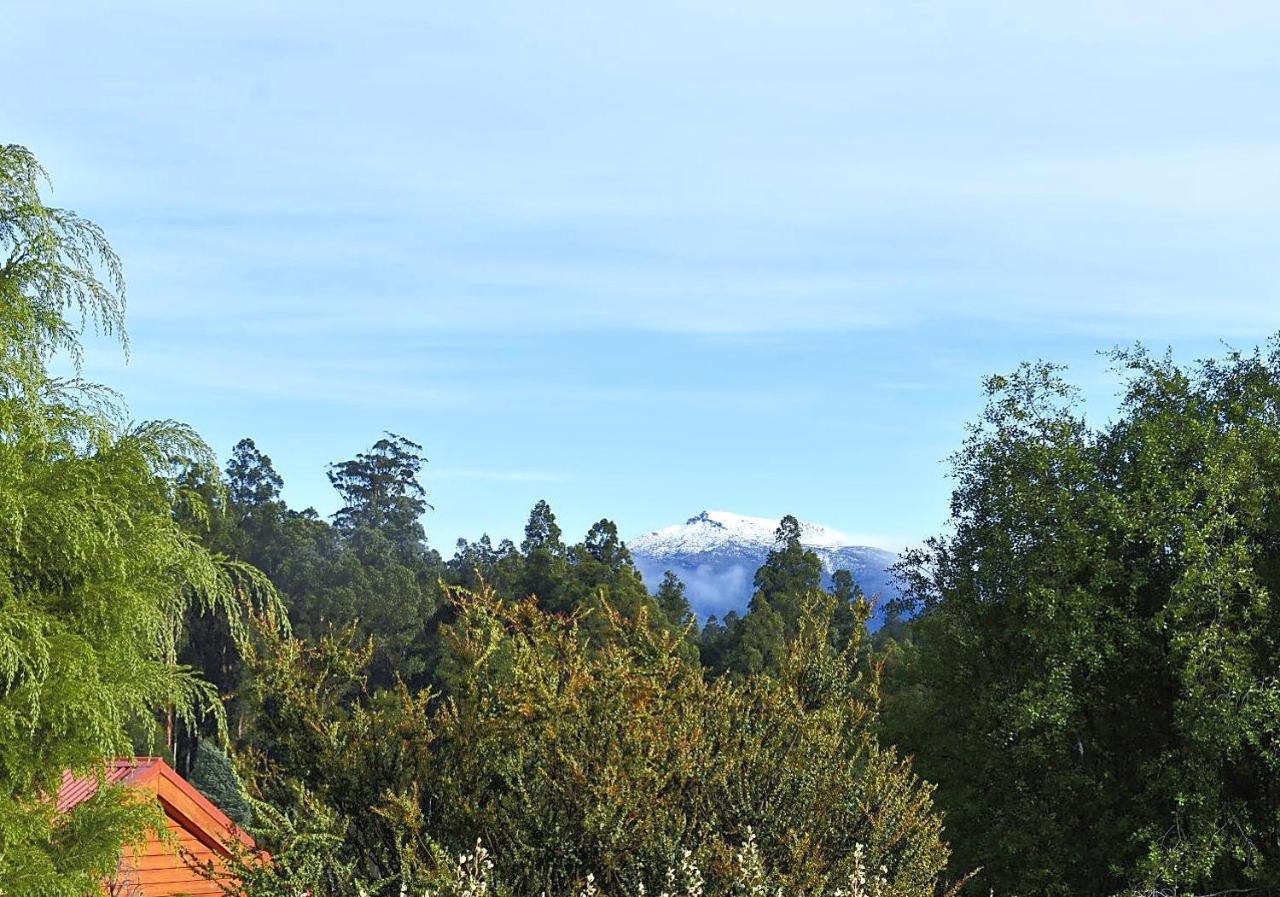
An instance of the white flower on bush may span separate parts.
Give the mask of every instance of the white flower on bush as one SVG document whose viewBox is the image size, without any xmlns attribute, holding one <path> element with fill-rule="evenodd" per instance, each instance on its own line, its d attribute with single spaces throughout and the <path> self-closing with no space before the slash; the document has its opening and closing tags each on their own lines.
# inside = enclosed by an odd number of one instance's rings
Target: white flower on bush
<svg viewBox="0 0 1280 897">
<path fill-rule="evenodd" d="M 471 852 L 458 855 L 452 878 L 441 891 L 426 891 L 422 897 L 497 897 L 497 888 L 492 879 L 494 864 L 479 839 Z M 738 878 L 731 891 L 734 897 L 787 897 L 780 886 L 770 895 L 764 861 L 753 831 L 748 827 L 743 844 L 735 851 Z M 854 865 L 846 885 L 834 891 L 832 897 L 890 897 L 891 893 L 885 865 L 873 873 L 866 868 L 865 848 L 860 844 L 855 846 L 853 855 Z M 665 887 L 656 897 L 705 897 L 705 880 L 691 850 L 684 850 L 678 866 L 666 868 Z M 593 874 L 588 872 L 576 897 L 604 897 Z M 644 888 L 640 885 L 633 897 L 647 897 Z M 413 897 L 402 884 L 399 897 Z"/>
<path fill-rule="evenodd" d="M 869 873 L 865 864 L 865 853 L 863 845 L 856 844 L 853 853 L 854 867 L 850 874 L 847 888 L 836 889 L 833 897 L 884 897 L 888 894 L 887 867 L 882 865 L 877 873 Z"/>
</svg>

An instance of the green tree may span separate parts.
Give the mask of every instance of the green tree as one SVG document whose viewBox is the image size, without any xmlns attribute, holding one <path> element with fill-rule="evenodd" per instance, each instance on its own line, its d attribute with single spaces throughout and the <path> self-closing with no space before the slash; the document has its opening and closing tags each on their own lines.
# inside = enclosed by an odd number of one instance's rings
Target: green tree
<svg viewBox="0 0 1280 897">
<path fill-rule="evenodd" d="M 716 674 L 722 673 L 728 669 L 736 632 L 742 621 L 736 611 L 728 611 L 722 620 L 713 614 L 707 619 L 699 634 L 698 645 L 701 664 L 706 671 Z"/>
<path fill-rule="evenodd" d="M 557 612 L 566 612 L 569 608 L 569 601 L 562 593 L 568 570 L 567 550 L 562 540 L 562 532 L 548 503 L 541 499 L 533 508 L 525 528 L 525 537 L 520 547 L 523 556 L 522 573 L 517 599 L 535 596 L 545 609 Z"/>
<path fill-rule="evenodd" d="M 816 553 L 802 546 L 800 524 L 794 516 L 788 515 L 782 518 L 775 534 L 775 546 L 755 575 L 755 598 L 766 602 L 779 611 L 784 611 L 791 629 L 798 616 L 798 607 L 805 596 L 820 588 L 822 573 L 821 562 Z"/>
<path fill-rule="evenodd" d="M 469 542 L 463 538 L 458 539 L 454 557 L 446 564 L 446 573 L 451 584 L 474 590 L 480 588 L 481 584 L 494 582 L 503 553 L 502 547 L 495 549 L 487 533 L 475 542 Z"/>
<path fill-rule="evenodd" d="M 244 515 L 256 509 L 278 503 L 284 483 L 282 478 L 274 467 L 270 457 L 260 452 L 252 439 L 244 438 L 237 443 L 226 466 L 227 486 L 231 505 Z"/>
<path fill-rule="evenodd" d="M 295 531 L 314 527 L 319 521 L 300 519 L 290 512 L 280 495 L 284 484 L 269 457 L 260 452 L 251 438 L 238 441 L 225 467 L 225 477 L 220 477 L 216 469 L 189 467 L 182 480 L 201 501 L 177 512 L 176 517 L 212 551 L 248 563 L 263 571 L 289 605 L 288 593 L 302 580 L 313 587 L 318 564 L 308 549 L 314 546 Z M 178 661 L 199 671 L 202 677 L 214 685 L 222 698 L 229 723 L 237 730 L 243 725 L 241 702 L 237 699 L 247 674 L 236 639 L 224 617 L 202 613 L 194 607 L 188 610 Z M 173 736 L 175 768 L 184 775 L 191 774 L 202 742 L 217 738 L 216 726 L 207 719 L 192 732 L 180 725 Z M 319 553 L 339 550 L 336 536 Z M 299 616 L 290 606 L 290 617 Z"/>
<path fill-rule="evenodd" d="M 416 443 L 390 433 L 356 458 L 330 465 L 329 477 L 345 503 L 331 527 L 310 511 L 292 512 L 274 500 L 248 508 L 241 521 L 251 550 L 287 597 L 292 621 L 299 634 L 315 641 L 333 629 L 355 625 L 362 635 L 377 640 L 371 675 L 380 687 L 390 687 L 399 677 L 421 686 L 430 679 L 430 633 L 440 602 L 439 583 L 444 567 L 438 554 L 427 546 L 420 517 L 427 507 L 418 477 L 423 461 Z M 272 481 L 268 462 L 249 456 L 247 492 L 254 493 L 257 481 Z M 239 470 L 230 471 L 236 481 Z"/>
<path fill-rule="evenodd" d="M 1052 365 L 1030 365 L 987 382 L 988 406 L 954 460 L 953 532 L 912 554 L 905 566 L 911 603 L 922 612 L 897 658 L 899 689 L 886 724 L 893 738 L 917 756 L 922 770 L 937 783 L 960 864 L 985 864 L 987 881 L 999 891 L 1051 895 L 1108 895 L 1131 889 L 1144 893 L 1267 893 L 1280 889 L 1280 679 L 1280 418 L 1280 351 L 1232 355 L 1188 370 L 1138 349 L 1114 353 L 1123 377 L 1123 400 L 1115 418 L 1097 427 L 1086 423 L 1077 394 Z"/>
<path fill-rule="evenodd" d="M 605 597 L 614 609 L 633 616 L 643 608 L 652 614 L 657 609 L 628 550 L 619 537 L 616 525 L 611 520 L 601 519 L 590 528 L 583 541 L 569 549 L 565 583 L 558 590 L 563 597 L 562 609 L 571 611 L 590 604 L 601 596 Z"/>
<path fill-rule="evenodd" d="M 244 786 L 231 761 L 226 754 L 207 739 L 200 739 L 195 754 L 195 759 L 189 775 L 190 782 L 213 803 L 241 827 L 248 827 L 253 821 L 252 809 L 247 797 Z"/>
<path fill-rule="evenodd" d="M 419 479 L 421 468 L 426 460 L 421 454 L 422 446 L 400 435 L 390 433 L 376 442 L 368 452 L 360 453 L 353 459 L 331 465 L 328 474 L 330 481 L 346 504 L 334 516 L 335 524 L 344 531 L 377 530 L 403 546 L 416 546 L 426 538 L 419 518 L 431 507 L 426 501 L 426 492 Z"/>
<path fill-rule="evenodd" d="M 40 192 L 44 173 L 27 149 L 0 147 L 0 503 L 0 891 L 6 894 L 97 895 L 104 877 L 115 871 L 122 849 L 158 822 L 157 807 L 132 799 L 120 787 L 104 787 L 69 813 L 58 814 L 54 802 L 64 770 L 91 776 L 110 758 L 133 753 L 130 731 L 147 731 L 160 711 L 190 718 L 201 710 L 218 715 L 220 708 L 210 686 L 175 662 L 186 610 L 194 605 L 225 617 L 240 638 L 253 600 L 270 601 L 269 588 L 251 568 L 212 555 L 176 521 L 173 508 L 199 503 L 173 471 L 214 464 L 209 450 L 189 428 L 167 420 L 129 426 L 114 395 L 89 383 L 52 377 L 48 366 L 55 353 L 67 353 L 80 366 L 80 333 L 85 322 L 108 334 L 122 334 L 124 289 L 118 260 L 98 228 L 71 212 L 46 205 Z"/>
<path fill-rule="evenodd" d="M 870 603 L 851 572 L 845 568 L 834 571 L 830 592 L 835 599 L 835 611 L 832 628 L 833 646 L 839 649 L 847 645 L 861 627 L 865 627 L 871 611 Z"/>
<path fill-rule="evenodd" d="M 688 598 L 686 586 L 676 573 L 669 570 L 664 573 L 664 579 L 660 584 L 655 596 L 657 603 L 664 614 L 674 625 L 683 629 L 692 625 L 696 621 Z"/>
<path fill-rule="evenodd" d="M 822 563 L 816 554 L 802 546 L 800 524 L 794 516 L 788 515 L 781 520 L 775 535 L 775 546 L 755 575 L 755 589 L 746 615 L 723 633 L 726 643 L 719 654 L 725 666 L 716 668 L 717 673 L 727 670 L 743 675 L 776 670 L 784 653 L 786 643 L 798 633 L 801 609 L 812 594 L 821 588 Z"/>
</svg>

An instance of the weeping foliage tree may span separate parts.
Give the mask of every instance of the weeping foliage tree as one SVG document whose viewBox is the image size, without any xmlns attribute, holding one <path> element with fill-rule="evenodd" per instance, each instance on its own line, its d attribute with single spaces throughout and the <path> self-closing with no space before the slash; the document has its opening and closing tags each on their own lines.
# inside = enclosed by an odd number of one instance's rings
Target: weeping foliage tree
<svg viewBox="0 0 1280 897">
<path fill-rule="evenodd" d="M 123 339 L 124 286 L 119 261 L 97 225 L 43 201 L 44 173 L 32 155 L 21 146 L 0 147 L 0 894 L 94 895 L 116 868 L 124 846 L 139 839 L 157 819 L 155 807 L 109 786 L 68 813 L 57 813 L 53 800 L 65 771 L 100 775 L 105 759 L 134 753 L 129 732 L 153 727 L 157 712 L 183 717 L 220 712 L 215 691 L 174 661 L 184 614 L 192 605 L 225 616 L 243 639 L 251 612 L 275 613 L 272 590 L 253 569 L 209 554 L 175 522 L 174 507 L 187 502 L 176 471 L 215 464 L 209 450 L 189 427 L 170 421 L 130 424 L 115 394 L 81 380 L 81 336 L 86 327 Z M 50 364 L 68 357 L 78 376 L 64 379 L 51 375 Z"/>
</svg>

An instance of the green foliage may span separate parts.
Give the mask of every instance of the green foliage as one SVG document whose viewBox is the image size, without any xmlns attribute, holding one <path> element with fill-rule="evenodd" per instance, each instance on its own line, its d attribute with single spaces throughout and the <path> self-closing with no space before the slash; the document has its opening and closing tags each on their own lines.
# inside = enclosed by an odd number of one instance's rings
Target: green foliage
<svg viewBox="0 0 1280 897">
<path fill-rule="evenodd" d="M 706 621 L 700 634 L 698 646 L 701 664 L 705 670 L 717 674 L 725 672 L 729 667 L 731 652 L 733 651 L 741 620 L 736 611 L 729 611 L 722 620 L 713 615 Z"/>
<path fill-rule="evenodd" d="M 416 478 L 422 461 L 416 444 L 392 434 L 352 460 L 331 465 L 330 477 L 346 503 L 331 526 L 311 510 L 295 512 L 279 497 L 284 484 L 269 457 L 261 453 L 251 439 L 240 440 L 226 468 L 225 481 L 201 488 L 207 504 L 203 518 L 186 523 L 212 549 L 247 560 L 265 573 L 284 597 L 293 628 L 302 636 L 317 640 L 334 628 L 353 626 L 365 636 L 378 636 L 371 672 L 377 685 L 388 688 L 400 678 L 419 686 L 429 681 L 432 651 L 431 632 L 440 602 L 439 582 L 443 569 L 439 555 L 427 547 L 419 516 L 426 508 L 423 488 Z M 242 688 L 245 672 L 236 655 L 227 650 L 227 639 L 218 620 L 193 624 L 184 660 L 197 667 L 227 695 Z"/>
<path fill-rule="evenodd" d="M 80 367 L 82 323 L 88 323 L 103 333 L 123 336 L 124 282 L 120 262 L 99 227 L 68 210 L 45 205 L 40 186 L 48 178 L 33 155 L 20 145 L 0 146 L 0 249 L 5 255 L 0 276 L 0 387 L 8 400 L 25 393 L 32 397 L 45 384 L 47 359 L 56 352 L 67 352 Z"/>
<path fill-rule="evenodd" d="M 370 692 L 367 672 L 374 650 L 348 630 L 328 635 L 312 643 L 264 633 L 247 698 L 252 710 L 242 749 L 252 796 L 261 802 L 253 830 L 262 845 L 286 860 L 250 875 L 250 895 L 289 893 L 289 885 L 334 897 L 354 893 L 355 884 L 371 892 L 393 880 L 415 881 L 424 874 L 419 848 L 433 864 L 433 842 L 423 836 L 416 808 L 422 785 L 431 781 L 434 731 L 429 710 L 431 693 L 414 694 L 402 686 L 390 692 Z"/>
<path fill-rule="evenodd" d="M 564 612 L 571 609 L 571 600 L 561 594 L 568 571 L 567 550 L 562 540 L 562 532 L 547 501 L 539 501 L 532 510 L 525 531 L 525 537 L 520 547 L 523 556 L 521 565 L 522 575 L 518 584 L 518 592 L 512 597 L 518 600 L 528 597 L 535 597 L 543 608 L 555 612 Z"/>
<path fill-rule="evenodd" d="M 246 515 L 279 502 L 283 480 L 274 467 L 270 457 L 259 452 L 253 440 L 246 438 L 237 443 L 226 466 L 228 496 L 231 506 Z"/>
<path fill-rule="evenodd" d="M 521 560 L 513 543 L 509 540 L 503 540 L 497 548 L 493 547 L 490 537 L 486 534 L 474 543 L 459 538 L 454 557 L 446 564 L 446 577 L 451 584 L 475 591 L 487 583 L 500 594 L 509 595 L 515 594 L 517 590 L 518 567 Z"/>
<path fill-rule="evenodd" d="M 17 146 L 0 149 L 0 419 L 0 749 L 0 893 L 74 895 L 95 894 L 103 875 L 114 870 L 122 848 L 156 823 L 156 807 L 131 799 L 119 788 L 106 788 L 68 814 L 57 815 L 49 798 L 57 792 L 64 769 L 92 775 L 111 757 L 131 754 L 134 734 L 163 709 L 189 719 L 200 711 L 219 717 L 220 706 L 211 687 L 175 663 L 184 619 L 191 607 L 225 618 L 235 639 L 245 639 L 249 614 L 274 608 L 271 588 L 252 568 L 211 555 L 175 521 L 174 508 L 199 504 L 173 471 L 213 463 L 208 449 L 189 428 L 170 421 L 127 424 L 112 394 L 79 381 L 58 381 L 49 375 L 47 364 L 58 350 L 79 358 L 78 334 L 85 320 L 106 332 L 120 332 L 124 290 L 118 261 L 98 229 L 72 213 L 44 206 L 39 190 L 42 173 L 30 154 Z"/>
<path fill-rule="evenodd" d="M 270 842 L 273 847 L 269 862 L 264 863 L 260 854 L 235 842 L 224 868 L 239 884 L 231 886 L 229 897 L 296 897 L 300 895 L 362 897 L 387 893 L 391 881 L 369 881 L 358 873 L 352 864 L 339 858 L 344 851 L 343 821 L 333 810 L 302 790 L 288 801 L 289 811 L 282 811 L 267 802 L 250 800 L 259 838 Z M 211 869 L 210 876 L 229 877 Z"/>
<path fill-rule="evenodd" d="M 988 382 L 988 407 L 955 459 L 954 532 L 913 555 L 904 569 L 923 614 L 911 627 L 912 644 L 897 645 L 893 713 L 886 720 L 890 734 L 918 757 L 921 768 L 938 786 L 959 863 L 987 865 L 986 880 L 1001 892 L 1101 896 L 1132 888 L 1144 893 L 1270 892 L 1280 889 L 1280 678 L 1280 349 L 1203 363 L 1189 371 L 1139 350 L 1114 353 L 1125 376 L 1121 412 L 1104 426 L 1089 426 L 1078 408 L 1078 397 L 1051 365 L 1030 365 Z"/>
<path fill-rule="evenodd" d="M 871 734 L 876 688 L 858 669 L 853 652 L 835 656 L 827 650 L 830 599 L 819 598 L 801 614 L 798 632 L 781 661 L 778 675 L 707 684 L 697 667 L 681 659 L 677 641 L 642 626 L 617 626 L 621 637 L 593 652 L 584 650 L 578 626 L 516 607 L 504 618 L 483 601 L 468 604 L 463 655 L 472 659 L 466 688 L 457 690 L 442 720 L 447 733 L 438 760 L 453 771 L 441 801 L 446 830 L 485 833 L 503 879 L 521 893 L 562 890 L 592 869 L 605 890 L 662 886 L 654 874 L 677 862 L 684 847 L 698 851 L 713 894 L 729 886 L 717 877 L 750 826 L 756 831 L 775 883 L 801 892 L 821 893 L 846 877 L 855 842 L 869 845 L 877 862 L 887 865 L 900 892 L 928 893 L 944 856 L 927 795 L 897 758 L 879 748 Z M 475 789 L 470 783 L 496 779 L 499 788 Z"/>
<path fill-rule="evenodd" d="M 803 547 L 799 522 L 793 515 L 782 518 L 776 533 L 776 545 L 755 575 L 755 590 L 745 617 L 730 611 L 723 620 L 709 619 L 701 634 L 700 649 L 703 664 L 715 673 L 729 672 L 739 676 L 777 671 L 789 644 L 797 635 L 804 607 L 821 588 L 822 564 L 816 553 Z M 849 571 L 839 570 L 833 578 L 832 595 L 835 599 L 830 630 L 830 648 L 838 652 L 854 642 L 859 643 L 871 608 Z"/>
<path fill-rule="evenodd" d="M 247 828 L 252 821 L 252 809 L 247 797 L 244 786 L 227 755 L 206 739 L 200 739 L 195 752 L 195 758 L 188 779 L 195 787 L 237 824 Z"/>
<path fill-rule="evenodd" d="M 687 596 L 686 586 L 673 571 L 666 571 L 662 582 L 655 596 L 657 603 L 665 615 L 675 624 L 682 627 L 692 625 L 694 621 L 694 616 L 692 608 Z"/>
<path fill-rule="evenodd" d="M 512 604 L 487 593 L 457 595 L 457 619 L 446 633 L 454 666 L 449 694 L 438 700 L 403 689 L 370 694 L 360 674 L 368 652 L 330 638 L 313 647 L 280 640 L 261 661 L 251 756 L 255 788 L 296 823 L 308 813 L 300 794 L 329 807 L 343 840 L 333 862 L 359 872 L 365 882 L 414 888 L 438 882 L 449 857 L 480 842 L 492 853 L 496 878 L 517 893 L 563 893 L 581 886 L 590 872 L 605 891 L 662 890 L 666 868 L 679 866 L 688 848 L 705 871 L 708 894 L 729 893 L 735 882 L 734 858 L 752 830 L 756 833 L 770 884 L 810 894 L 834 893 L 862 860 L 885 871 L 892 894 L 931 895 L 947 855 L 927 788 L 874 735 L 876 684 L 852 650 L 837 654 L 828 650 L 832 599 L 818 594 L 801 612 L 796 636 L 775 675 L 709 682 L 681 652 L 682 638 L 599 604 L 586 618 L 545 613 L 531 601 Z M 590 635 L 585 623 L 596 614 L 611 616 L 606 641 Z M 263 831 L 266 846 L 296 838 Z"/>
<path fill-rule="evenodd" d="M 784 613 L 790 630 L 795 630 L 799 614 L 799 603 L 805 596 L 820 588 L 822 573 L 821 561 L 816 554 L 802 546 L 800 524 L 793 515 L 783 517 L 775 534 L 776 545 L 754 577 L 756 590 L 753 601 L 766 603 Z"/>
<path fill-rule="evenodd" d="M 420 519 L 429 506 L 425 499 L 425 491 L 418 478 L 425 459 L 421 454 L 422 446 L 400 435 L 388 433 L 385 438 L 379 439 L 368 452 L 358 454 L 356 458 L 331 465 L 328 474 L 330 481 L 346 503 L 335 515 L 335 524 L 343 531 L 378 530 L 396 542 L 406 546 L 416 546 L 425 539 Z"/>
</svg>

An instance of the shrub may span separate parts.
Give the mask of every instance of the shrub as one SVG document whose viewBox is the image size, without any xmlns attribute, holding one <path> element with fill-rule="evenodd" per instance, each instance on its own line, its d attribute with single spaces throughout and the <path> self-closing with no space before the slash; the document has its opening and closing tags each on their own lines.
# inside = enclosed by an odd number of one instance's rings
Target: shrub
<svg viewBox="0 0 1280 897">
<path fill-rule="evenodd" d="M 589 886 L 611 894 L 659 892 L 668 887 L 667 869 L 697 868 L 707 895 L 736 894 L 743 875 L 741 856 L 755 856 L 752 880 L 769 891 L 832 895 L 867 869 L 879 870 L 884 895 L 933 895 L 948 855 L 928 786 L 874 737 L 877 673 L 860 662 L 858 641 L 839 653 L 830 649 L 831 599 L 814 595 L 776 675 L 706 681 L 699 667 L 685 659 L 680 637 L 600 606 L 611 638 L 587 637 L 582 618 L 548 615 L 529 602 L 508 606 L 488 593 L 454 593 L 458 616 L 446 636 L 450 689 L 446 696 L 413 695 L 404 689 L 368 696 L 354 677 L 359 657 L 334 639 L 315 649 L 280 641 L 262 663 L 263 694 L 284 697 L 254 724 L 255 787 L 282 807 L 294 826 L 308 814 L 298 794 L 335 809 L 341 842 L 330 847 L 335 864 L 354 864 L 370 882 L 417 891 L 438 888 L 457 868 L 452 858 L 479 843 L 493 865 L 492 878 L 515 894 L 568 894 Z"/>
</svg>

